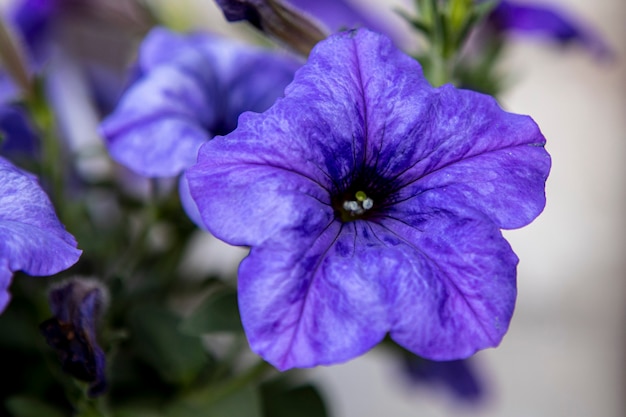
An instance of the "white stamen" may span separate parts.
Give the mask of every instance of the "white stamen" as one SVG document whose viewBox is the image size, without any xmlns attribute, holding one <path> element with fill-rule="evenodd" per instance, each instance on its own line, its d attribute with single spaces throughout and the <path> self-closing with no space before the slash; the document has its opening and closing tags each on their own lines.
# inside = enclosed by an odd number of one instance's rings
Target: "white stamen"
<svg viewBox="0 0 626 417">
<path fill-rule="evenodd" d="M 344 209 L 351 212 L 355 212 L 359 210 L 359 205 L 357 201 L 348 201 L 344 202 Z"/>
<path fill-rule="evenodd" d="M 357 216 L 362 214 L 373 207 L 373 200 L 368 197 L 361 201 L 356 201 L 352 200 L 344 201 L 343 205 L 343 209 L 348 212 L 352 216 Z"/>
</svg>

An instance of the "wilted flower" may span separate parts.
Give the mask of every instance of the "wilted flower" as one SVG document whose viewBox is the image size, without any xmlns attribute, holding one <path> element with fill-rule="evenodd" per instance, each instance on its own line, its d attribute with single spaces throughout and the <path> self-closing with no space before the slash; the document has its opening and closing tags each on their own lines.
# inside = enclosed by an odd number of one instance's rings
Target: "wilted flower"
<svg viewBox="0 0 626 417">
<path fill-rule="evenodd" d="M 30 275 L 52 275 L 69 268 L 77 261 L 81 253 L 76 247 L 76 241 L 65 229 L 56 216 L 52 204 L 34 176 L 19 169 L 0 156 L 0 313 L 4 310 L 10 299 L 9 288 L 14 271 L 22 271 Z"/>
<path fill-rule="evenodd" d="M 316 43 L 325 38 L 326 34 L 319 23 L 300 13 L 283 0 L 215 0 L 222 10 L 227 20 L 232 21 L 245 20 L 269 36 L 281 41 L 303 55 L 307 55 Z"/>
<path fill-rule="evenodd" d="M 56 350 L 64 371 L 78 379 L 90 383 L 89 396 L 97 396 L 103 393 L 106 388 L 105 368 L 106 358 L 97 341 L 97 324 L 106 306 L 107 298 L 107 293 L 104 287 L 96 280 L 75 278 L 51 289 L 49 296 L 50 305 L 53 317 L 40 324 L 40 329 L 48 344 Z"/>
<path fill-rule="evenodd" d="M 343 362 L 367 351 L 389 334 L 396 343 L 423 357 L 438 360 L 462 359 L 481 349 L 498 345 L 509 325 L 515 303 L 517 259 L 499 229 L 525 226 L 541 212 L 545 203 L 544 188 L 550 165 L 540 130 L 529 117 L 503 112 L 492 97 L 447 86 L 432 88 L 424 78 L 418 63 L 395 48 L 389 39 L 365 30 L 336 34 L 318 45 L 279 101 L 263 114 L 243 113 L 236 131 L 206 143 L 199 152 L 198 163 L 187 171 L 190 188 L 208 231 L 230 244 L 251 246 L 251 252 L 239 266 L 239 304 L 243 324 L 252 349 L 279 369 Z"/>
<path fill-rule="evenodd" d="M 401 37 L 396 28 L 387 20 L 368 12 L 362 7 L 357 6 L 352 2 L 343 0 L 216 0 L 228 21 L 238 21 L 245 20 L 260 30 L 278 38 L 306 55 L 314 45 L 329 34 L 342 30 L 364 27 L 384 33 L 395 38 Z"/>
</svg>

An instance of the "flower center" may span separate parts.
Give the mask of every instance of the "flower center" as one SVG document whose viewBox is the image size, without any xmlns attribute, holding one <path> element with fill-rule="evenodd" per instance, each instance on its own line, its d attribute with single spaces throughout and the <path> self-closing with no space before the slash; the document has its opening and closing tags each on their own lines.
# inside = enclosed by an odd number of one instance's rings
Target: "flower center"
<svg viewBox="0 0 626 417">
<path fill-rule="evenodd" d="M 365 214 L 368 210 L 372 209 L 374 202 L 365 192 L 361 191 L 357 191 L 354 195 L 354 199 L 350 199 L 346 198 L 343 202 L 340 209 L 341 220 L 345 222 L 355 220 Z"/>
</svg>

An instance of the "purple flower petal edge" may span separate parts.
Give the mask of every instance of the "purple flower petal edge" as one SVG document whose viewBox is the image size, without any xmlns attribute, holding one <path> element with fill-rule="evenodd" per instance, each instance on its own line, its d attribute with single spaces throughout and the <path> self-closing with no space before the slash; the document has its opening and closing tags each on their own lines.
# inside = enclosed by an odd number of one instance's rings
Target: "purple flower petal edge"
<svg viewBox="0 0 626 417">
<path fill-rule="evenodd" d="M 82 252 L 76 248 L 77 244 L 73 236 L 67 232 L 56 216 L 53 207 L 44 191 L 42 190 L 34 176 L 19 169 L 3 158 L 0 158 L 0 235 L 2 239 L 0 243 L 0 312 L 5 308 L 9 298 L 8 290 L 13 272 L 22 271 L 30 275 L 52 275 L 64 270 L 76 263 Z"/>
</svg>

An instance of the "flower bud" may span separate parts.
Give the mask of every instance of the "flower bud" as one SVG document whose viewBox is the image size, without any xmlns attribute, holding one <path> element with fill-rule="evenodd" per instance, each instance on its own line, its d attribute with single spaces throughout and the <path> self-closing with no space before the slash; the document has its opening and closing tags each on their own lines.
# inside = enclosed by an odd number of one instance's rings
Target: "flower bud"
<svg viewBox="0 0 626 417">
<path fill-rule="evenodd" d="M 56 350 L 63 370 L 77 379 L 90 383 L 88 392 L 89 396 L 94 397 L 102 394 L 106 388 L 105 368 L 106 360 L 104 352 L 97 343 L 96 330 L 96 325 L 107 305 L 108 293 L 105 287 L 98 281 L 94 279 L 73 278 L 52 288 L 49 294 L 49 301 L 53 317 L 43 322 L 40 326 L 40 330 L 49 345 Z"/>
</svg>

